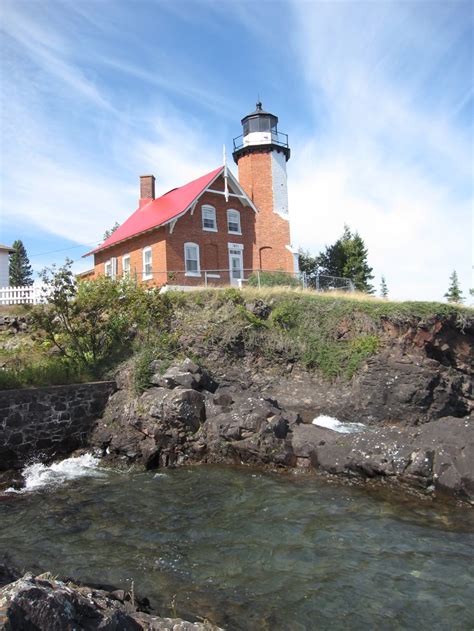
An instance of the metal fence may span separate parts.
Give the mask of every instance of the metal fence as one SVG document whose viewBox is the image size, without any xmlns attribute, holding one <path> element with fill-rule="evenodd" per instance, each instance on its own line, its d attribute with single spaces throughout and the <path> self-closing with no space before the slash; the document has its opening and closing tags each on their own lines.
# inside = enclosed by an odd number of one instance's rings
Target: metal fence
<svg viewBox="0 0 474 631">
<path fill-rule="evenodd" d="M 351 292 L 355 291 L 355 287 L 353 281 L 347 278 L 317 274 L 310 277 L 306 277 L 306 281 L 305 286 L 316 291 L 323 292 L 340 291 Z"/>
<path fill-rule="evenodd" d="M 138 282 L 145 282 L 152 286 L 162 287 L 168 290 L 176 289 L 189 290 L 204 288 L 216 288 L 233 286 L 237 288 L 248 287 L 279 287 L 312 289 L 319 292 L 342 291 L 354 291 L 354 286 L 351 280 L 343 278 L 321 275 L 309 278 L 305 273 L 297 272 L 293 273 L 280 270 L 259 270 L 234 268 L 236 269 L 227 269 L 202 270 L 193 273 L 182 271 L 160 271 L 152 272 L 146 276 L 132 271 L 131 276 Z M 0 287 L 0 305 L 37 304 L 47 301 L 48 287 L 39 283 L 31 286 L 15 287 Z"/>
</svg>

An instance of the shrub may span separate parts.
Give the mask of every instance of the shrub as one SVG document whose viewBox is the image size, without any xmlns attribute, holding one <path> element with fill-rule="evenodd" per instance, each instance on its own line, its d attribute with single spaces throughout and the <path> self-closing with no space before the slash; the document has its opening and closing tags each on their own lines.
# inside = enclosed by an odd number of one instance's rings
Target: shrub
<svg viewBox="0 0 474 631">
<path fill-rule="evenodd" d="M 267 287 L 279 286 L 286 287 L 301 287 L 302 283 L 298 278 L 284 271 L 277 271 L 273 272 L 269 271 L 260 271 L 249 276 L 247 284 L 252 287 L 264 286 Z"/>
<path fill-rule="evenodd" d="M 270 317 L 272 323 L 283 329 L 288 330 L 296 327 L 299 322 L 301 314 L 301 306 L 298 301 L 294 300 L 285 300 L 278 304 L 273 310 Z"/>
<path fill-rule="evenodd" d="M 8 368 L 0 370 L 0 389 L 8 389 L 39 386 L 58 385 L 82 382 L 89 380 L 91 376 L 88 372 L 81 370 L 78 366 L 59 358 L 49 358 L 40 362 L 34 363 L 28 366 Z"/>
</svg>

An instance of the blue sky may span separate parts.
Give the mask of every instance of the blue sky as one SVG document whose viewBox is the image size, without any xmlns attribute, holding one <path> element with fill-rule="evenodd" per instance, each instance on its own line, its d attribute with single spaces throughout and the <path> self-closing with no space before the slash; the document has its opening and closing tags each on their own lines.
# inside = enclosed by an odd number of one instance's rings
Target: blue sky
<svg viewBox="0 0 474 631">
<path fill-rule="evenodd" d="M 377 288 L 384 273 L 392 298 L 442 299 L 452 268 L 458 272 L 465 295 L 472 282 L 473 218 L 473 2 L 300 2 L 189 2 L 93 1 L 62 2 L 3 0 L 1 7 L 2 106 L 0 243 L 23 239 L 35 269 L 71 256 L 79 271 L 91 265 L 79 256 L 101 240 L 104 230 L 136 209 L 139 174 L 155 173 L 160 194 L 221 164 L 223 142 L 231 152 L 232 138 L 240 134 L 240 118 L 253 109 L 258 93 L 266 108 L 280 116 L 280 130 L 288 133 L 293 154 L 288 166 L 292 243 L 316 253 L 340 236 L 345 222 L 360 232 L 366 242 Z"/>
</svg>

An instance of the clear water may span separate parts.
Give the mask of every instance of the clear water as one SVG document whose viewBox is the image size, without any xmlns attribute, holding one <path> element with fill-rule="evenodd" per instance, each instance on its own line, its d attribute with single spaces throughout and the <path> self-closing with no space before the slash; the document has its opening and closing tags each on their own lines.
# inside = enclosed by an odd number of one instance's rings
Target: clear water
<svg viewBox="0 0 474 631">
<path fill-rule="evenodd" d="M 136 592 L 147 595 L 162 614 L 171 614 L 174 599 L 179 616 L 209 618 L 229 630 L 242 630 L 385 629 L 474 629 L 474 511 L 393 498 L 350 487 L 328 484 L 307 476 L 268 474 L 245 468 L 223 467 L 194 467 L 159 473 L 120 473 L 109 471 L 52 484 L 28 493 L 3 495 L 0 502 L 0 553 L 8 553 L 12 562 L 27 569 L 40 568 L 86 581 L 127 587 L 133 578 Z"/>
</svg>

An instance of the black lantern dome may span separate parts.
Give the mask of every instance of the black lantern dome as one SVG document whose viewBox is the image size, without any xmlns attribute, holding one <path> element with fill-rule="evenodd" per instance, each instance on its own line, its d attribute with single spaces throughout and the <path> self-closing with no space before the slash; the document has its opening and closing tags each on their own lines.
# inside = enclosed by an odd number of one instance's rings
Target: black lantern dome
<svg viewBox="0 0 474 631">
<path fill-rule="evenodd" d="M 242 135 L 233 139 L 234 147 L 233 156 L 236 163 L 240 157 L 249 153 L 255 153 L 263 151 L 276 151 L 284 153 L 287 161 L 290 156 L 290 150 L 288 144 L 288 136 L 278 131 L 277 127 L 278 123 L 278 117 L 268 112 L 264 111 L 261 101 L 257 101 L 255 110 L 241 119 L 243 131 Z"/>
</svg>

